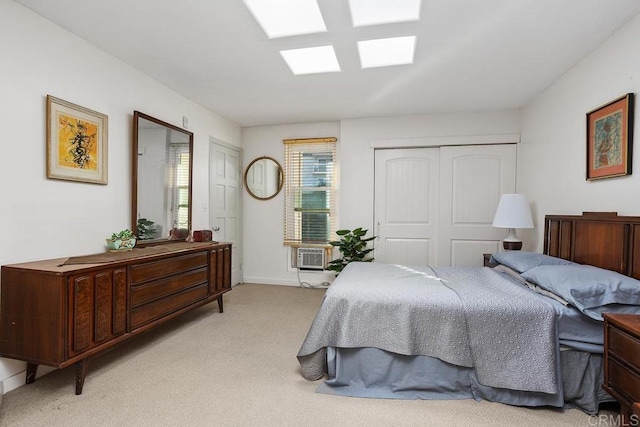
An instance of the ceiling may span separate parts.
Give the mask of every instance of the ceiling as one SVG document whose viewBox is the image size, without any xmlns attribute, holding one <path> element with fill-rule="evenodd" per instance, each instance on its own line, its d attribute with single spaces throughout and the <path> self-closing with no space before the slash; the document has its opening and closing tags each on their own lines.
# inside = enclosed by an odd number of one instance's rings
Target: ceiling
<svg viewBox="0 0 640 427">
<path fill-rule="evenodd" d="M 244 127 L 260 125 L 326 121 L 365 117 L 509 109 L 522 107 L 564 73 L 597 47 L 615 31 L 640 12 L 640 0 L 422 0 L 421 21 L 353 28 L 347 0 L 318 0 L 328 31 L 324 33 L 274 39 L 268 38 L 241 0 L 15 0 L 21 4 L 95 45 L 195 102 Z M 356 41 L 407 35 L 417 35 L 414 64 L 370 69 L 360 69 Z M 342 72 L 294 76 L 280 56 L 279 50 L 324 45 L 334 46 Z"/>
</svg>

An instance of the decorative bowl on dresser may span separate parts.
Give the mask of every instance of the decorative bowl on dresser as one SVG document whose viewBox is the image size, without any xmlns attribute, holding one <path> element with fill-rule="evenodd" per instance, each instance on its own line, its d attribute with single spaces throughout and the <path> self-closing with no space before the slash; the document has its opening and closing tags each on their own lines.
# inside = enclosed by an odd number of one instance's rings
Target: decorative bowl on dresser
<svg viewBox="0 0 640 427">
<path fill-rule="evenodd" d="M 1 266 L 0 318 L 0 356 L 27 361 L 26 383 L 33 383 L 39 364 L 60 368 L 76 364 L 76 394 L 81 394 L 90 358 L 115 345 L 181 314 L 216 300 L 221 314 L 223 310 L 223 294 L 231 289 L 231 244 L 213 242 L 197 243 L 179 242 L 134 249 L 123 253 L 107 253 L 78 257 L 47 260 Z"/>
<path fill-rule="evenodd" d="M 135 247 L 137 239 L 135 238 L 119 239 L 106 239 L 107 247 L 109 251 L 126 251 L 131 250 Z"/>
<path fill-rule="evenodd" d="M 640 425 L 640 419 L 640 362 L 640 315 L 611 313 L 603 313 L 604 321 L 605 368 L 603 388 L 620 403 L 621 425 Z"/>
</svg>

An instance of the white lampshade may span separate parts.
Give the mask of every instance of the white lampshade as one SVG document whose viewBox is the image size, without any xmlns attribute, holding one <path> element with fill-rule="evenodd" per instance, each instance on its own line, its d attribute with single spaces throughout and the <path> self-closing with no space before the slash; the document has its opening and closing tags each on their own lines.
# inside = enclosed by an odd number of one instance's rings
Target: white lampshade
<svg viewBox="0 0 640 427">
<path fill-rule="evenodd" d="M 498 204 L 492 225 L 495 227 L 506 228 L 533 228 L 533 222 L 528 202 L 525 196 L 521 194 L 503 194 Z"/>
<path fill-rule="evenodd" d="M 533 228 L 533 222 L 528 202 L 524 195 L 520 194 L 503 194 L 500 200 L 494 218 L 493 227 L 508 228 L 508 234 L 503 243 L 504 250 L 520 250 L 522 247 L 522 241 L 517 235 L 515 230 L 518 228 Z"/>
</svg>

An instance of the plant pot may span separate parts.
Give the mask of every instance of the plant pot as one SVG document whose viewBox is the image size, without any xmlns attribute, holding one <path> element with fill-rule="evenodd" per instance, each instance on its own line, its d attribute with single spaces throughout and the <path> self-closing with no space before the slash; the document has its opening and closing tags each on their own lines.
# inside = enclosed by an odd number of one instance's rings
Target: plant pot
<svg viewBox="0 0 640 427">
<path fill-rule="evenodd" d="M 114 240 L 110 239 L 106 239 L 108 249 L 112 252 L 128 251 L 134 249 L 136 242 L 136 238 L 122 239 L 118 239 Z"/>
</svg>

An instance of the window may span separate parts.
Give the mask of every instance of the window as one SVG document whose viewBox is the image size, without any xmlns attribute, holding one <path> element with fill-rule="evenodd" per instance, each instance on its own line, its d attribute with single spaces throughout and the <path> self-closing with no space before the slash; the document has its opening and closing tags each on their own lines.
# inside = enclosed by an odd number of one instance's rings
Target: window
<svg viewBox="0 0 640 427">
<path fill-rule="evenodd" d="M 173 228 L 189 229 L 188 218 L 189 188 L 189 144 L 179 143 L 173 143 L 169 145 L 169 172 L 170 170 L 168 193 L 169 208 L 168 213 L 168 220 L 167 224 L 171 224 Z"/>
<path fill-rule="evenodd" d="M 335 231 L 337 174 L 336 167 L 336 138 L 325 138 L 284 140 L 285 148 L 285 226 L 284 245 L 291 245 L 305 243 L 325 244 L 333 238 Z"/>
</svg>

